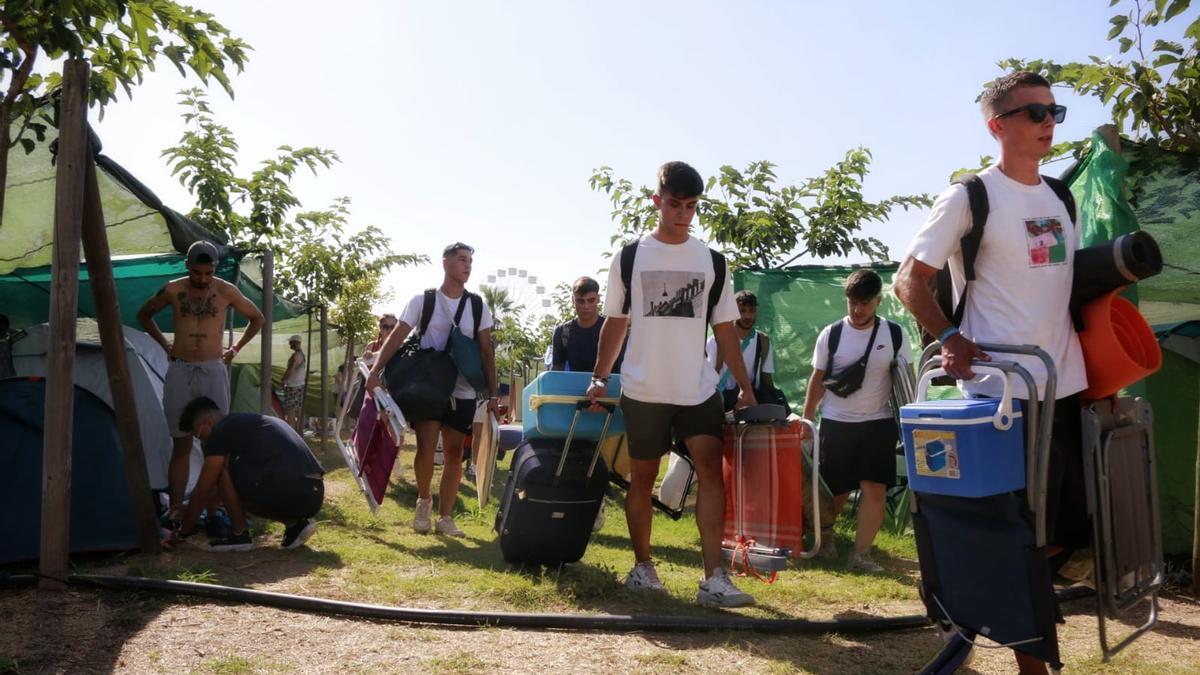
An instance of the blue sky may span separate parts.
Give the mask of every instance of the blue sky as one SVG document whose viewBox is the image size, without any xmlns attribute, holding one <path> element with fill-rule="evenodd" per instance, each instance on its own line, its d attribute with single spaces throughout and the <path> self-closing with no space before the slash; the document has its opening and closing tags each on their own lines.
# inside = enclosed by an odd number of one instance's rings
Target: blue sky
<svg viewBox="0 0 1200 675">
<path fill-rule="evenodd" d="M 1111 11 L 1103 1 L 1024 2 L 604 2 L 347 2 L 198 2 L 254 48 L 246 72 L 234 79 L 236 101 L 213 89 L 210 97 L 218 118 L 236 133 L 245 170 L 283 144 L 328 146 L 340 153 L 342 164 L 296 183 L 306 208 L 319 208 L 341 194 L 352 198 L 352 223 L 381 227 L 399 251 L 436 255 L 446 243 L 460 239 L 477 247 L 474 287 L 496 268 L 518 267 L 552 284 L 600 269 L 614 229 L 606 197 L 590 191 L 586 181 L 594 168 L 610 164 L 618 175 L 648 185 L 659 163 L 682 158 L 710 176 L 724 163 L 740 167 L 760 158 L 776 162 L 782 183 L 818 174 L 856 146 L 868 146 L 876 157 L 866 184 L 867 198 L 940 191 L 956 169 L 995 151 L 974 102 L 982 84 L 1000 73 L 995 63 L 1006 56 L 1079 60 L 1089 55 L 1116 56 L 1116 44 L 1105 41 Z M 191 85 L 166 65 L 135 90 L 133 100 L 112 105 L 97 127 L 108 152 L 181 212 L 191 207 L 190 197 L 170 176 L 159 154 L 183 132 L 175 91 Z M 1083 138 L 1109 118 L 1098 102 L 1058 90 L 1058 100 L 1070 109 L 1056 140 Z M 897 211 L 888 223 L 868 228 L 899 258 L 925 214 Z M 397 310 L 408 296 L 441 279 L 436 264 L 390 274 Z"/>
</svg>

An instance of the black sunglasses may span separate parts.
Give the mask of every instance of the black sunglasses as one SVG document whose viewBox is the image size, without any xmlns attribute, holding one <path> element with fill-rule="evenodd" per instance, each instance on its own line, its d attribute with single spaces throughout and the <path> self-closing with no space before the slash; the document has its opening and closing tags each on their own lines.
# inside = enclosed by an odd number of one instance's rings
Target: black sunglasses
<svg viewBox="0 0 1200 675">
<path fill-rule="evenodd" d="M 996 115 L 992 119 L 997 119 L 1007 117 L 1022 112 L 1027 112 L 1031 121 L 1035 123 L 1040 123 L 1044 121 L 1048 114 L 1052 116 L 1056 124 L 1060 124 L 1064 122 L 1067 109 L 1065 106 L 1054 104 L 1049 105 L 1038 103 L 1030 103 Z"/>
<path fill-rule="evenodd" d="M 385 330 L 391 330 L 395 328 L 397 324 L 387 323 L 380 323 L 379 325 L 380 329 Z"/>
</svg>

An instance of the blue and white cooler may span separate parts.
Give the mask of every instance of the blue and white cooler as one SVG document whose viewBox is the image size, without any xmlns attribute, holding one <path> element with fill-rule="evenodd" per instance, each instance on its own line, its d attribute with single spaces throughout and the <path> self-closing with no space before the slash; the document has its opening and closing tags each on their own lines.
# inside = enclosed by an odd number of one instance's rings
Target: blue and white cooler
<svg viewBox="0 0 1200 675">
<path fill-rule="evenodd" d="M 1026 483 L 1025 427 L 1022 412 L 1011 396 L 1011 374 L 1001 371 L 1006 386 L 1000 399 L 980 398 L 930 401 L 925 399 L 931 378 L 945 374 L 940 368 L 926 373 L 917 385 L 915 402 L 901 407 L 900 415 L 909 484 L 913 491 L 961 497 L 985 497 L 1023 489 Z M 980 363 L 973 368 L 989 368 Z"/>
<path fill-rule="evenodd" d="M 522 393 L 522 415 L 524 439 L 565 439 L 575 414 L 577 401 L 585 396 L 591 381 L 591 372 L 547 371 L 542 373 L 525 387 Z M 584 414 L 579 420 L 573 436 L 577 439 L 595 441 L 599 440 L 606 416 L 599 414 Z M 625 433 L 623 417 L 617 407 L 607 432 L 607 436 L 617 436 Z M 620 396 L 620 375 L 612 375 L 609 380 L 606 399 L 614 403 Z"/>
</svg>

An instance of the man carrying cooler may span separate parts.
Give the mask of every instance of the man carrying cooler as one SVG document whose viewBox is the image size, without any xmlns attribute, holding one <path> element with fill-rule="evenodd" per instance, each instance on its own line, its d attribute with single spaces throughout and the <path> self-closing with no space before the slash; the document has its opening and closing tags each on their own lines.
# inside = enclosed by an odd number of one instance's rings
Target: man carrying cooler
<svg viewBox="0 0 1200 675">
<path fill-rule="evenodd" d="M 624 585 L 636 592 L 666 592 L 649 554 L 652 516 L 651 494 L 663 454 L 678 440 L 684 444 L 694 462 L 699 479 L 697 515 L 705 580 L 701 581 L 696 601 L 701 605 L 732 607 L 753 604 L 753 597 L 737 588 L 726 573 L 721 551 L 725 502 L 722 463 L 724 412 L 720 395 L 716 391 L 717 373 L 705 358 L 705 335 L 710 323 L 741 392 L 738 407 L 756 403 L 732 323 L 739 316 L 733 299 L 732 284 L 723 261 L 689 233 L 704 183 L 698 172 L 684 162 L 670 162 L 660 167 L 653 201 L 660 215 L 655 231 L 632 245 L 632 272 L 626 289 L 621 262 L 626 252 L 615 255 L 610 271 L 605 305 L 608 314 L 601 331 L 599 352 L 588 396 L 594 400 L 605 394 L 609 377 L 628 328 L 630 332 L 622 372 L 621 407 L 625 420 L 633 476 L 626 496 L 626 514 L 636 562 Z M 718 300 L 709 316 L 708 299 L 715 283 L 720 288 Z M 717 278 L 718 263 L 724 272 L 724 278 Z"/>
<path fill-rule="evenodd" d="M 990 360 L 976 343 L 1035 344 L 1050 355 L 1058 375 L 1050 455 L 1045 518 L 1049 553 L 1088 546 L 1090 540 L 1082 470 L 1080 392 L 1088 386 L 1081 348 L 1069 314 L 1075 252 L 1081 240 L 1074 213 L 1039 173 L 1040 162 L 1051 151 L 1056 125 L 1065 121 L 1066 108 L 1056 104 L 1049 82 L 1036 73 L 1018 72 L 1001 77 L 989 86 L 980 99 L 985 125 L 1000 145 L 998 162 L 977 175 L 986 189 L 989 211 L 974 267 L 976 277 L 970 286 L 959 327 L 940 309 L 929 283 L 948 260 L 957 303 L 965 289 L 960 242 L 973 224 L 967 188 L 956 183 L 936 199 L 930 216 L 913 241 L 895 279 L 895 293 L 923 327 L 941 341 L 943 365 L 947 373 L 958 380 L 966 396 L 1000 397 L 1004 383 L 993 371 L 976 375 L 971 366 L 972 359 Z M 1024 366 L 1034 377 L 1042 399 L 1047 375 L 1039 358 L 1004 355 Z M 1038 238 L 1048 228 L 1066 245 L 1062 255 L 1047 255 Z M 1046 673 L 1046 663 L 1030 655 L 1014 652 L 1022 673 Z M 1026 386 L 1018 379 L 1013 385 L 1013 398 L 1026 398 Z"/>
</svg>

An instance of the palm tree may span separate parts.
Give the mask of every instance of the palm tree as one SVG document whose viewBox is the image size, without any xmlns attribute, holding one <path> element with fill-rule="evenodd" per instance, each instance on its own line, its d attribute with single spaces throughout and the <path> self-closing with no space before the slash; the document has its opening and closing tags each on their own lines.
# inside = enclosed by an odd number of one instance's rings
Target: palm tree
<svg viewBox="0 0 1200 675">
<path fill-rule="evenodd" d="M 481 285 L 481 294 L 489 309 L 494 318 L 498 318 L 517 308 L 510 296 L 508 290 L 497 286 Z"/>
</svg>

